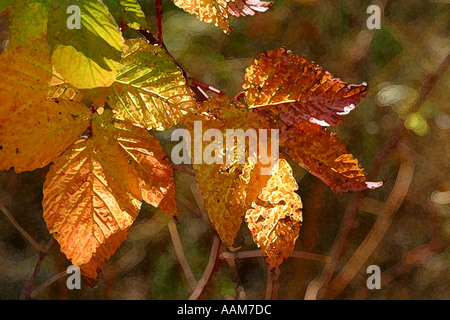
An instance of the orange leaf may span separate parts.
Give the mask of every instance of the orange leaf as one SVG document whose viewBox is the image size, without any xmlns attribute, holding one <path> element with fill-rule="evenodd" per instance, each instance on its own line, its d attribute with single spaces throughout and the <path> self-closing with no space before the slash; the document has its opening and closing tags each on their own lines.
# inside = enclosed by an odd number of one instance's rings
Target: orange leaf
<svg viewBox="0 0 450 320">
<path fill-rule="evenodd" d="M 113 123 L 110 112 L 106 110 L 102 116 L 95 115 L 93 121 L 93 137 L 88 139 L 83 138 L 74 143 L 55 163 L 50 169 L 44 185 L 44 197 L 43 201 L 44 217 L 49 231 L 61 245 L 61 251 L 76 265 L 87 268 L 84 272 L 92 282 L 97 271 L 126 237 L 127 231 L 138 214 L 142 199 L 155 206 L 159 205 L 165 196 L 174 197 L 173 171 L 159 143 L 143 129 L 124 122 Z M 176 207 L 169 207 L 168 214 L 176 215 Z"/>
<path fill-rule="evenodd" d="M 367 93 L 367 84 L 350 85 L 335 78 L 328 72 L 313 63 L 307 61 L 303 58 L 292 54 L 289 50 L 282 48 L 266 52 L 260 55 L 259 59 L 255 61 L 253 65 L 247 69 L 243 86 L 246 100 L 250 108 L 267 107 L 267 113 L 271 113 L 275 119 L 279 119 L 288 125 L 292 125 L 304 121 L 320 121 L 330 125 L 335 125 L 340 122 L 343 115 L 348 114 Z"/>
</svg>

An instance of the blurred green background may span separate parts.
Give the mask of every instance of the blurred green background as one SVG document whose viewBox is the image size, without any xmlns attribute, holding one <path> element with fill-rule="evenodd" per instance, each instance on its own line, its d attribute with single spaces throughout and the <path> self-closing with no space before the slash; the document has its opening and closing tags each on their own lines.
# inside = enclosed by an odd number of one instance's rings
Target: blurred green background
<svg viewBox="0 0 450 320">
<path fill-rule="evenodd" d="M 370 173 L 377 156 L 391 138 L 395 127 L 402 122 L 407 129 L 400 142 L 412 149 L 415 165 L 413 180 L 406 196 L 383 240 L 363 267 L 338 298 L 343 299 L 450 299 L 450 250 L 445 245 L 426 255 L 379 290 L 367 291 L 365 267 L 372 264 L 378 265 L 383 272 L 405 260 L 408 251 L 440 238 L 445 244 L 450 238 L 450 178 L 449 173 L 450 141 L 450 71 L 445 71 L 423 103 L 417 109 L 413 107 L 429 74 L 435 72 L 450 53 L 450 0 L 367 1 L 347 0 L 328 1 L 312 0 L 277 0 L 270 10 L 258 16 L 232 19 L 233 34 L 227 35 L 219 28 L 199 20 L 165 0 L 163 26 L 165 45 L 191 75 L 233 96 L 240 91 L 246 69 L 261 52 L 283 46 L 315 62 L 346 82 L 358 84 L 364 81 L 369 84 L 369 94 L 336 130 L 351 151 Z M 175 253 L 167 224 L 169 220 L 158 209 L 144 206 L 127 240 L 106 265 L 97 286 L 89 289 L 83 282 L 81 290 L 68 291 L 63 277 L 34 295 L 34 299 L 186 299 L 192 293 Z M 345 211 L 353 194 L 335 195 L 320 181 L 292 162 L 304 206 L 303 223 L 295 250 L 328 255 Z M 48 168 L 25 173 L 0 172 L 0 200 L 28 233 L 37 241 L 47 243 L 50 237 L 42 217 L 42 186 Z M 179 216 L 178 229 L 186 256 L 196 279 L 200 279 L 208 261 L 213 235 L 212 229 L 201 217 L 196 199 L 195 182 L 191 174 L 178 170 L 176 176 Z M 38 253 L 20 234 L 4 215 L 0 212 L 0 299 L 18 299 L 25 288 L 38 258 Z M 267 268 L 262 257 L 237 260 L 236 267 L 231 267 L 220 259 L 216 266 L 201 299 L 229 299 L 244 295 L 248 299 L 265 299 Z M 303 299 L 308 285 L 322 271 L 323 263 L 290 257 L 281 267 L 279 299 Z M 390 194 L 400 166 L 399 152 L 394 148 L 383 159 L 383 163 L 375 181 L 386 180 L 386 186 L 368 193 L 366 197 L 384 202 Z M 351 231 L 337 270 L 341 269 L 377 220 L 374 214 L 361 210 Z M 35 289 L 52 277 L 64 271 L 70 263 L 55 244 L 43 262 L 34 284 Z M 380 30 L 368 30 L 366 8 L 372 4 L 379 4 L 384 10 Z M 257 249 L 244 224 L 236 242 L 243 245 L 240 251 Z M 156 31 L 154 1 L 140 0 L 142 6 Z M 155 134 L 169 151 L 170 132 Z"/>
</svg>

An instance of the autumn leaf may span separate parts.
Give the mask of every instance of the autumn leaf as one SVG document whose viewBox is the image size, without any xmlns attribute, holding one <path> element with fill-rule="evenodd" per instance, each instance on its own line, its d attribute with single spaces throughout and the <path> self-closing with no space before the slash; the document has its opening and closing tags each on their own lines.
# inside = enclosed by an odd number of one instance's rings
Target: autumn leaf
<svg viewBox="0 0 450 320">
<path fill-rule="evenodd" d="M 269 265 L 270 269 L 276 269 L 289 255 L 294 249 L 295 242 L 299 234 L 300 227 L 302 222 L 302 203 L 300 197 L 295 192 L 298 188 L 292 173 L 292 169 L 285 159 L 280 159 L 271 176 L 267 183 L 252 204 L 252 208 L 245 213 L 245 220 L 254 239 Z"/>
<path fill-rule="evenodd" d="M 244 82 L 245 98 L 251 110 L 249 116 L 266 122 L 265 127 L 276 128 L 280 129 L 280 143 L 281 151 L 330 186 L 333 192 L 359 191 L 369 188 L 381 187 L 382 183 L 376 182 L 366 182 L 366 175 L 359 163 L 347 150 L 346 146 L 338 139 L 336 135 L 324 127 L 324 122 L 334 125 L 341 121 L 343 116 L 352 110 L 362 97 L 367 94 L 367 85 L 352 86 L 332 77 L 328 72 L 283 48 L 261 54 L 259 58 L 247 71 Z"/>
<path fill-rule="evenodd" d="M 178 123 L 192 110 L 196 110 L 196 103 L 191 95 L 191 92 L 181 71 L 161 47 L 151 45 L 143 40 L 127 40 L 121 63 L 121 67 L 116 80 L 111 88 L 111 92 L 108 98 L 108 102 L 114 109 L 115 117 L 120 120 L 126 120 L 147 129 L 163 130 Z"/>
<path fill-rule="evenodd" d="M 370 188 L 376 188 L 381 186 L 382 182 L 367 182 L 364 170 L 352 154 L 348 153 L 347 148 L 338 138 L 334 133 L 317 124 L 305 122 L 296 125 L 280 134 L 280 143 L 283 147 L 283 151 L 307 170 L 330 186 L 333 192 L 340 193 L 350 191 L 358 191 Z"/>
<path fill-rule="evenodd" d="M 80 266 L 86 265 L 90 267 L 95 264 L 95 271 L 111 253 L 110 249 L 101 246 L 109 243 L 109 246 L 118 247 L 125 237 L 120 235 L 125 233 L 138 215 L 142 199 L 158 206 L 164 196 L 174 196 L 168 192 L 174 185 L 172 178 L 173 172 L 158 142 L 148 134 L 146 130 L 124 123 L 116 123 L 112 121 L 110 112 L 105 112 L 103 116 L 95 115 L 93 122 L 93 137 L 79 139 L 60 157 L 56 159 L 47 176 L 44 186 L 44 197 L 43 202 L 44 218 L 50 231 L 61 246 L 61 250 L 73 264 Z M 90 262 L 94 258 L 100 260 Z M 172 207 L 172 214 L 176 213 Z M 93 255 L 100 250 L 97 256 Z"/>
<path fill-rule="evenodd" d="M 7 50 L 0 55 L 0 72 L 2 76 L 2 88 L 0 88 L 0 121 L 0 170 L 8 170 L 13 167 L 16 172 L 32 170 L 46 166 L 57 157 L 79 137 L 87 128 L 90 115 L 87 107 L 74 98 L 78 95 L 74 91 L 69 97 L 61 91 L 58 92 L 59 87 L 52 87 L 48 85 L 52 78 L 49 56 L 44 41 L 37 39 L 32 46 L 17 47 Z"/>
<path fill-rule="evenodd" d="M 176 5 L 189 13 L 196 15 L 198 19 L 209 23 L 213 23 L 223 29 L 226 33 L 230 33 L 232 31 L 229 25 L 228 20 L 230 16 L 234 16 L 238 17 L 243 16 L 252 16 L 258 13 L 267 11 L 274 2 L 267 2 L 256 0 L 179 0 L 173 0 Z"/>
<path fill-rule="evenodd" d="M 96 283 L 99 276 L 103 268 L 106 263 L 127 238 L 129 234 L 129 229 L 124 230 L 120 230 L 115 233 L 99 246 L 96 251 L 92 256 L 91 260 L 85 264 L 80 265 L 81 273 L 85 281 L 89 286 L 93 287 Z"/>
<path fill-rule="evenodd" d="M 288 125 L 292 125 L 304 120 L 316 122 L 326 125 L 335 125 L 342 120 L 342 116 L 349 113 L 367 93 L 367 87 L 366 83 L 359 85 L 350 85 L 334 77 L 328 72 L 313 63 L 293 54 L 288 50 L 282 48 L 263 53 L 247 70 L 243 86 L 245 93 L 245 98 L 250 108 L 271 107 L 266 109 L 275 117 Z"/>
<path fill-rule="evenodd" d="M 120 66 L 120 60 L 123 47 L 123 38 L 118 26 L 108 9 L 102 2 L 85 0 L 67 2 L 59 0 L 52 5 L 52 14 L 48 15 L 48 38 L 49 44 L 52 49 L 52 56 L 53 70 L 70 84 L 80 89 L 88 89 L 98 87 L 108 87 L 114 82 Z M 68 29 L 67 24 L 68 16 L 66 12 L 69 5 L 76 5 L 80 8 L 81 20 L 80 29 Z"/>
<path fill-rule="evenodd" d="M 237 234 L 243 221 L 246 210 L 250 208 L 251 203 L 256 197 L 269 178 L 268 176 L 260 175 L 260 165 L 255 173 L 255 165 L 259 160 L 250 156 L 246 147 L 245 162 L 241 164 L 237 162 L 238 152 L 233 152 L 234 163 L 226 163 L 226 154 L 230 149 L 226 144 L 227 137 L 226 130 L 235 129 L 251 129 L 256 123 L 247 122 L 247 109 L 241 104 L 226 97 L 218 97 L 203 104 L 201 108 L 205 112 L 197 119 L 201 119 L 205 131 L 209 128 L 217 129 L 224 133 L 221 149 L 222 160 L 218 163 L 210 163 L 204 159 L 202 163 L 194 163 L 193 166 L 196 173 L 197 184 L 203 199 L 203 204 L 211 222 L 221 239 L 228 247 L 232 247 Z M 211 142 L 203 140 L 202 149 L 208 152 Z M 192 125 L 187 125 L 193 137 L 195 129 Z M 217 156 L 216 151 L 211 151 L 211 156 Z M 194 156 L 196 151 L 192 150 Z M 213 142 L 217 142 L 215 137 Z"/>
<path fill-rule="evenodd" d="M 196 173 L 197 184 L 202 195 L 203 204 L 211 222 L 221 239 L 227 246 L 232 247 L 236 236 L 241 226 L 245 212 L 245 195 L 243 191 L 248 183 L 242 175 L 244 168 L 240 166 L 236 166 L 229 168 L 224 164 L 209 163 L 204 162 L 192 164 Z M 226 98 L 217 98 L 207 102 L 201 107 L 208 112 L 209 118 L 199 118 L 205 128 L 216 128 L 223 131 L 231 126 L 237 126 L 245 121 L 246 109 L 238 103 L 234 104 Z M 188 127 L 193 137 L 194 129 L 191 123 Z M 210 143 L 202 142 L 202 151 Z"/>
</svg>

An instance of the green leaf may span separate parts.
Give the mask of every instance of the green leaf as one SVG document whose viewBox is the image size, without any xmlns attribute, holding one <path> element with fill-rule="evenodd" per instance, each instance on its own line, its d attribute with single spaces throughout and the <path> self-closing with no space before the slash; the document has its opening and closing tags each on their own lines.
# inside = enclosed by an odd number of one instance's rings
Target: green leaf
<svg viewBox="0 0 450 320">
<path fill-rule="evenodd" d="M 54 71 L 75 87 L 82 89 L 88 89 L 98 87 L 108 87 L 113 83 L 120 65 L 120 59 L 123 46 L 123 38 L 114 19 L 105 5 L 98 1 L 70 1 L 60 0 L 55 3 L 49 18 L 49 43 L 53 49 L 52 59 Z M 69 29 L 66 24 L 70 16 L 66 11 L 70 5 L 77 5 L 81 12 L 81 29 Z"/>
<path fill-rule="evenodd" d="M 130 27 L 137 30 L 144 28 L 148 30 L 150 26 L 146 19 L 141 7 L 136 0 L 103 0 L 104 3 L 108 8 L 118 24 L 124 22 Z"/>
</svg>

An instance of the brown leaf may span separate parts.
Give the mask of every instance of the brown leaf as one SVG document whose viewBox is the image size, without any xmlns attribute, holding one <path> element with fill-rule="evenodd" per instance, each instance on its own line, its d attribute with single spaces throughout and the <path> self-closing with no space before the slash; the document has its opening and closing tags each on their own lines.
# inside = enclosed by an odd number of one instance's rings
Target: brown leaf
<svg viewBox="0 0 450 320">
<path fill-rule="evenodd" d="M 353 155 L 348 153 L 347 148 L 338 138 L 334 133 L 319 125 L 314 123 L 304 122 L 296 125 L 280 133 L 280 143 L 283 147 L 283 152 L 299 163 L 303 167 L 329 185 L 333 191 L 338 193 L 350 191 L 358 191 L 370 188 L 380 187 L 383 183 L 366 182 L 366 175 L 363 169 Z"/>
</svg>

